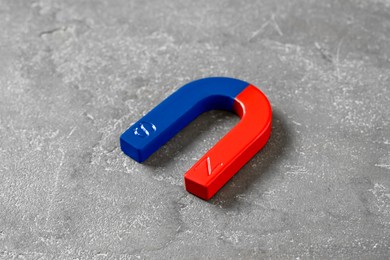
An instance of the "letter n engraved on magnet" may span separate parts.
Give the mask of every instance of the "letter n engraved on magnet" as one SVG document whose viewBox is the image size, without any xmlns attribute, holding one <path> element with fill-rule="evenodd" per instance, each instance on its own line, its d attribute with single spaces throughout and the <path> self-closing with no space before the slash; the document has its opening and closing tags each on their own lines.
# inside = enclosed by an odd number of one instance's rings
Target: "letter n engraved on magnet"
<svg viewBox="0 0 390 260">
<path fill-rule="evenodd" d="M 138 136 L 142 138 L 148 137 L 149 136 L 156 131 L 157 128 L 156 127 L 154 124 L 147 122 L 139 122 L 135 127 L 133 131 L 134 135 Z"/>
<path fill-rule="evenodd" d="M 214 168 L 213 166 L 212 168 L 211 161 L 210 157 L 207 157 L 199 163 L 195 168 L 195 171 L 198 171 L 202 164 L 203 167 L 202 168 L 204 169 L 208 176 L 209 176 L 216 172 L 217 169 L 222 167 L 223 165 L 223 163 L 221 163 L 217 164 Z"/>
</svg>

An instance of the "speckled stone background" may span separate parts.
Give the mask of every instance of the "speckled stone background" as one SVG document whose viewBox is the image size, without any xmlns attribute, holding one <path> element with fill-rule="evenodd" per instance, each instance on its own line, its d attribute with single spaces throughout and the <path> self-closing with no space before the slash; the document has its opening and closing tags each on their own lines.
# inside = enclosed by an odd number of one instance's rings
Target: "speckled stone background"
<svg viewBox="0 0 390 260">
<path fill-rule="evenodd" d="M 0 0 L 0 259 L 9 259 L 252 259 L 390 259 L 390 0 L 350 0 L 328 1 L 301 0 L 223 1 L 161 1 L 90 0 L 54 1 Z M 238 122 L 238 118 L 228 112 L 214 111 L 201 116 L 143 164 L 137 163 L 122 153 L 119 147 L 119 135 L 171 93 L 189 81 L 208 76 L 227 76 L 239 78 L 258 86 L 269 98 L 273 107 L 273 132 L 269 143 L 210 202 L 203 201 L 184 191 L 183 173 Z"/>
</svg>

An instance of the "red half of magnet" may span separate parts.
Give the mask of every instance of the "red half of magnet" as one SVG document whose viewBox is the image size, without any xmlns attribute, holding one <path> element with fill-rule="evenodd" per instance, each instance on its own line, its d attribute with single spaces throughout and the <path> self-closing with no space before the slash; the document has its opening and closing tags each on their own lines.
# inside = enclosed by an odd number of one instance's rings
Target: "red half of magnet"
<svg viewBox="0 0 390 260">
<path fill-rule="evenodd" d="M 251 84 L 236 96 L 233 109 L 241 118 L 240 122 L 229 132 L 213 147 L 184 175 L 186 190 L 203 199 L 208 200 L 246 164 L 256 153 L 262 149 L 270 137 L 272 121 L 272 112 L 270 104 L 265 95 L 258 89 Z"/>
</svg>

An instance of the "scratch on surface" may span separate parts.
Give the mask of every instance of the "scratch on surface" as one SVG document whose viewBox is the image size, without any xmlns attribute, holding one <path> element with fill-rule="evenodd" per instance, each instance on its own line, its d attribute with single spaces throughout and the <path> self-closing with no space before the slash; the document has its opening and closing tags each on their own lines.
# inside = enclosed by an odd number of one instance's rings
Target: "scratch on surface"
<svg viewBox="0 0 390 260">
<path fill-rule="evenodd" d="M 321 54 L 322 57 L 327 61 L 331 63 L 334 63 L 333 55 L 331 54 L 327 48 L 323 47 L 317 42 L 314 43 L 314 44 L 316 48 Z"/>
<path fill-rule="evenodd" d="M 343 42 L 344 38 L 342 38 L 338 44 L 336 54 L 336 63 L 335 61 L 337 76 L 339 81 L 341 79 L 339 66 L 339 62 L 340 52 L 341 46 Z"/>
<path fill-rule="evenodd" d="M 256 37 L 266 28 L 267 25 L 268 27 L 269 21 L 268 21 L 264 23 L 257 31 L 253 32 L 250 38 L 249 37 L 249 41 L 253 40 Z"/>
<path fill-rule="evenodd" d="M 382 168 L 384 168 L 390 170 L 390 164 L 375 164 L 375 166 Z"/>
<path fill-rule="evenodd" d="M 275 14 L 272 14 L 271 19 L 272 19 L 272 23 L 275 29 L 279 34 L 281 36 L 283 36 L 283 33 L 275 19 Z"/>
<path fill-rule="evenodd" d="M 262 25 L 259 29 L 252 33 L 251 37 L 247 40 L 249 41 L 253 40 L 256 37 L 264 31 L 264 30 L 268 25 L 272 25 L 272 26 L 277 32 L 280 36 L 282 36 L 284 35 L 280 27 L 276 21 L 274 12 L 273 14 L 272 12 L 271 18 Z"/>
<path fill-rule="evenodd" d="M 298 126 L 301 126 L 302 124 L 293 120 L 292 119 L 292 123 L 293 123 Z"/>
<path fill-rule="evenodd" d="M 94 117 L 90 114 L 86 113 L 85 116 L 89 119 L 93 121 L 94 121 Z"/>
<path fill-rule="evenodd" d="M 63 150 L 61 149 L 58 150 L 61 152 L 61 159 L 59 164 L 55 173 L 55 179 L 53 187 L 53 191 L 50 193 L 49 198 L 49 206 L 48 206 L 46 219 L 45 226 L 47 229 L 48 222 L 50 218 L 53 208 L 54 198 L 55 200 L 55 194 L 57 193 L 59 181 L 59 175 L 64 162 L 65 154 Z"/>
<path fill-rule="evenodd" d="M 68 140 L 72 134 L 73 134 L 77 127 L 76 125 L 75 128 L 74 126 L 68 135 L 67 138 Z"/>
<path fill-rule="evenodd" d="M 50 30 L 44 31 L 39 33 L 39 37 L 41 37 L 45 35 L 49 35 L 59 31 L 63 31 L 67 29 L 66 27 L 60 27 L 58 28 L 54 28 Z"/>
</svg>

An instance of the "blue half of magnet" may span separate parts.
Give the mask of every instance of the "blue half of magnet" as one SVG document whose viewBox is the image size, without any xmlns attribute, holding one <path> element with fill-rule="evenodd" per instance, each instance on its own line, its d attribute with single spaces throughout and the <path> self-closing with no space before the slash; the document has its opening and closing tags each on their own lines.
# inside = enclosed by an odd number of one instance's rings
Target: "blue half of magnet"
<svg viewBox="0 0 390 260">
<path fill-rule="evenodd" d="M 120 138 L 120 143 L 122 151 L 136 161 L 141 162 L 145 160 L 181 130 L 197 117 L 203 113 L 212 110 L 225 110 L 232 111 L 235 97 L 247 87 L 249 83 L 237 79 L 221 77 L 214 77 L 197 80 L 189 83 L 183 86 L 163 101 L 122 134 Z"/>
</svg>

